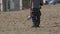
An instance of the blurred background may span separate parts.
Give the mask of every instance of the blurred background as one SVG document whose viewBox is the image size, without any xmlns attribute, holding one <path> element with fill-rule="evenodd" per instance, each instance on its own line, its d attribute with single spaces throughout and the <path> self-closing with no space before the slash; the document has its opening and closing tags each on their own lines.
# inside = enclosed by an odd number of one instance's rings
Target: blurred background
<svg viewBox="0 0 60 34">
<path fill-rule="evenodd" d="M 46 4 L 56 4 L 60 3 L 60 0 L 44 0 L 42 1 Z"/>
<path fill-rule="evenodd" d="M 21 9 L 28 9 L 29 7 L 29 0 L 0 0 L 0 11 L 17 11 Z M 44 5 L 51 5 L 54 4 L 52 5 L 59 4 L 60 2 L 60 0 L 43 0 Z"/>
</svg>

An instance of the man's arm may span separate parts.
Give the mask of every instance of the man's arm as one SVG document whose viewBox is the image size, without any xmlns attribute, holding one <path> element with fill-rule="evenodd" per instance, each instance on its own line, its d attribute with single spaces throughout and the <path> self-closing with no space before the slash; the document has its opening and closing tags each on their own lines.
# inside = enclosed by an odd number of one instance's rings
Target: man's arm
<svg viewBox="0 0 60 34">
<path fill-rule="evenodd" d="M 31 15 L 32 11 L 31 12 L 32 8 L 31 9 L 32 5 L 32 0 L 29 0 L 30 6 L 29 4 L 30 13 L 27 18 L 27 20 L 31 19 Z"/>
<path fill-rule="evenodd" d="M 43 6 L 43 0 L 40 0 L 40 5 Z"/>
<path fill-rule="evenodd" d="M 29 7 L 31 10 L 32 4 L 32 0 L 28 0 L 30 1 L 30 5 Z"/>
</svg>

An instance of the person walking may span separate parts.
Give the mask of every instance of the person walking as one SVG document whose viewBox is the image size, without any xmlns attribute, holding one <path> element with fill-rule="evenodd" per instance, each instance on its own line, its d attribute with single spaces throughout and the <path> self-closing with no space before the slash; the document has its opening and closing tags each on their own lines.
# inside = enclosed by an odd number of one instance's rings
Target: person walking
<svg viewBox="0 0 60 34">
<path fill-rule="evenodd" d="M 43 6 L 43 0 L 30 0 L 30 8 L 31 12 L 30 10 L 30 15 L 32 19 L 33 25 L 32 27 L 39 27 L 40 23 L 40 19 L 41 13 L 40 8 L 41 10 L 41 6 Z"/>
</svg>

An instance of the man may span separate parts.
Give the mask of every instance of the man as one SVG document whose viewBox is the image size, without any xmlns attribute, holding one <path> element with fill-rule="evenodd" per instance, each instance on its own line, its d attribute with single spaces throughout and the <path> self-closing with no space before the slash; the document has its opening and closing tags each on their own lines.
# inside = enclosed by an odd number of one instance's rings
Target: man
<svg viewBox="0 0 60 34">
<path fill-rule="evenodd" d="M 43 4 L 43 0 L 30 0 L 30 10 L 31 10 L 30 14 L 32 19 L 33 25 L 32 27 L 39 27 L 40 21 L 41 12 L 40 11 L 41 7 Z"/>
</svg>

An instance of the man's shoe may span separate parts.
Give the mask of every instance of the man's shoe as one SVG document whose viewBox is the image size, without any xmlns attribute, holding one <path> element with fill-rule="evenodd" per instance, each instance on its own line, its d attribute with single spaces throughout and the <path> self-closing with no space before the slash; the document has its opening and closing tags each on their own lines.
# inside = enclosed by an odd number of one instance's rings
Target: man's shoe
<svg viewBox="0 0 60 34">
<path fill-rule="evenodd" d="M 33 27 L 36 28 L 40 26 L 32 26 L 33 29 Z"/>
<path fill-rule="evenodd" d="M 33 29 L 35 27 L 36 29 L 36 26 L 32 26 Z"/>
<path fill-rule="evenodd" d="M 39 27 L 41 26 L 37 26 L 35 27 Z"/>
</svg>

